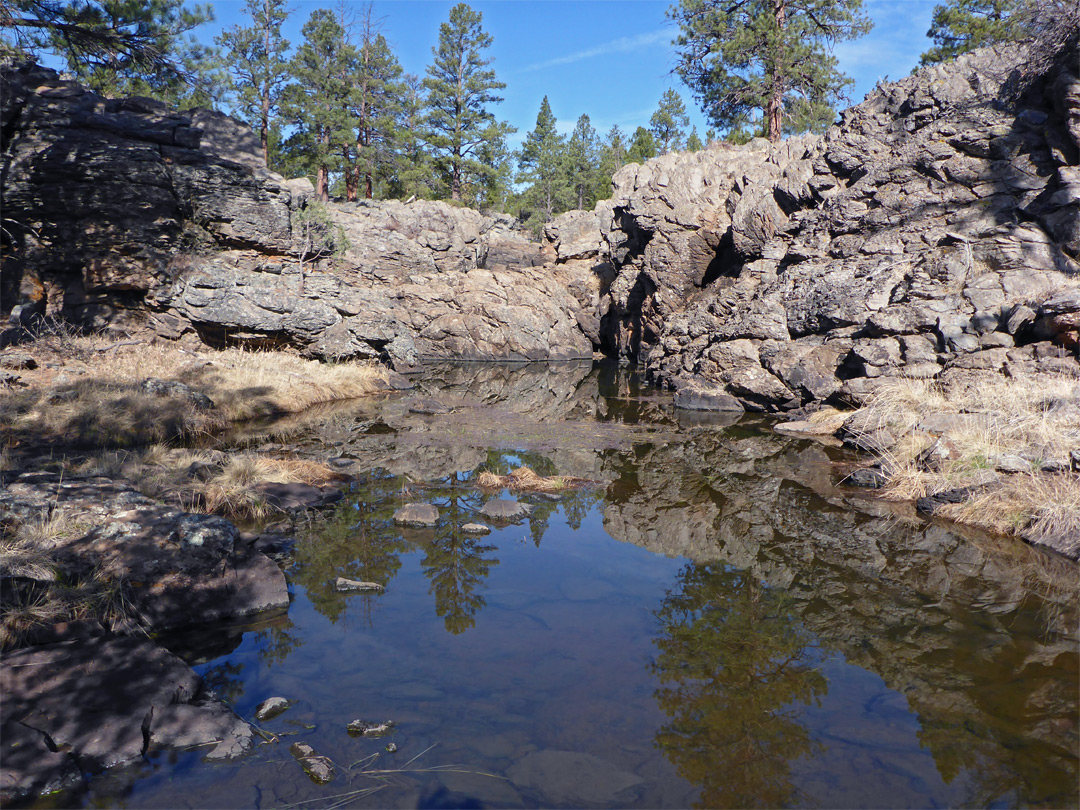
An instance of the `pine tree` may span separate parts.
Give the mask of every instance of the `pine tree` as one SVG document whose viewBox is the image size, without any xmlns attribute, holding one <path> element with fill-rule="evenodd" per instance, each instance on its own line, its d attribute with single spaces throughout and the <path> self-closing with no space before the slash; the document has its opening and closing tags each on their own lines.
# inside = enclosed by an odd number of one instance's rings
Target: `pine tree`
<svg viewBox="0 0 1080 810">
<path fill-rule="evenodd" d="M 517 130 L 504 122 L 497 122 L 489 125 L 478 153 L 479 160 L 485 165 L 490 167 L 491 171 L 477 176 L 474 184 L 466 190 L 464 197 L 471 207 L 497 211 L 505 211 L 513 194 L 513 187 L 515 156 L 507 142 L 507 136 Z"/>
<path fill-rule="evenodd" d="M 11 50 L 23 56 L 34 56 L 44 51 L 59 55 L 79 81 L 107 98 L 140 94 L 181 106 L 212 105 L 221 95 L 223 80 L 214 49 L 200 45 L 190 34 L 195 28 L 214 19 L 211 5 L 188 7 L 183 0 L 5 0 L 0 3 L 0 26 L 12 43 Z"/>
<path fill-rule="evenodd" d="M 372 6 L 368 2 L 362 12 L 356 69 L 351 99 L 352 113 L 356 120 L 356 149 L 351 181 L 346 184 L 351 193 L 347 198 L 355 200 L 357 188 L 362 187 L 364 196 L 369 199 L 373 198 L 376 178 L 392 174 L 398 128 L 397 123 L 401 116 L 404 91 L 401 81 L 402 70 L 386 39 L 379 31 L 378 22 L 372 18 Z"/>
<path fill-rule="evenodd" d="M 755 120 L 755 111 L 759 111 L 769 139 L 777 142 L 785 131 L 785 112 L 800 99 L 814 114 L 803 114 L 797 126 L 819 126 L 825 110 L 830 114 L 853 82 L 838 70 L 836 59 L 827 52 L 834 42 L 853 39 L 869 31 L 872 25 L 862 11 L 862 0 L 746 0 L 732 5 L 724 0 L 681 0 L 668 14 L 679 24 L 677 73 L 689 85 L 711 123 L 724 130 L 739 127 Z"/>
<path fill-rule="evenodd" d="M 1023 37 L 1026 33 L 1018 12 L 1022 10 L 1023 0 L 950 0 L 943 4 L 935 6 L 931 26 L 927 35 L 936 45 L 921 55 L 920 64 L 925 65 L 946 61 L 975 48 L 1000 42 L 1014 41 Z"/>
<path fill-rule="evenodd" d="M 406 73 L 400 83 L 401 90 L 400 105 L 395 129 L 397 133 L 397 154 L 388 183 L 388 195 L 404 199 L 435 197 L 435 182 L 433 166 L 430 154 L 426 151 L 420 134 L 426 105 L 422 83 L 418 76 Z"/>
<path fill-rule="evenodd" d="M 643 163 L 648 160 L 657 156 L 657 150 L 655 140 L 651 132 L 640 125 L 635 131 L 627 152 L 627 162 Z"/>
<path fill-rule="evenodd" d="M 650 129 L 660 154 L 665 154 L 681 148 L 683 139 L 683 130 L 689 125 L 689 121 L 684 104 L 678 93 L 670 88 L 663 93 L 656 110 L 650 118 Z"/>
<path fill-rule="evenodd" d="M 290 72 L 296 81 L 287 88 L 282 101 L 282 110 L 297 128 L 288 144 L 290 149 L 303 156 L 308 171 L 314 171 L 316 195 L 325 202 L 329 197 L 330 172 L 344 170 L 343 157 L 355 137 L 349 103 L 353 89 L 350 78 L 357 54 L 345 41 L 346 32 L 334 14 L 324 9 L 316 9 L 302 29 L 303 41 L 290 63 Z"/>
<path fill-rule="evenodd" d="M 565 156 L 565 166 L 571 190 L 576 202 L 576 208 L 581 209 L 594 206 L 596 199 L 594 190 L 596 185 L 595 178 L 599 162 L 597 136 L 587 113 L 579 117 L 566 145 Z"/>
<path fill-rule="evenodd" d="M 565 141 L 557 132 L 556 121 L 546 95 L 542 102 L 534 130 L 527 134 L 518 155 L 519 172 L 517 178 L 518 182 L 531 184 L 524 195 L 527 202 L 533 206 L 538 213 L 539 224 L 550 221 L 557 211 L 561 210 L 568 196 L 564 164 Z"/>
<path fill-rule="evenodd" d="M 600 149 L 599 167 L 596 175 L 594 189 L 594 197 L 598 200 L 607 198 L 611 196 L 611 181 L 614 174 L 627 162 L 627 148 L 624 135 L 618 125 L 613 125 L 607 134 Z"/>
<path fill-rule="evenodd" d="M 695 125 L 687 137 L 685 147 L 687 152 L 694 152 L 702 150 L 704 146 L 698 134 Z"/>
<path fill-rule="evenodd" d="M 251 19 L 250 27 L 232 26 L 217 37 L 216 42 L 226 50 L 226 58 L 232 70 L 236 113 L 259 132 L 265 162 L 269 165 L 269 148 L 271 133 L 284 87 L 288 80 L 288 64 L 285 57 L 290 43 L 282 36 L 281 28 L 290 13 L 285 7 L 285 0 L 246 0 L 244 10 Z"/>
<path fill-rule="evenodd" d="M 492 44 L 492 37 L 481 28 L 482 15 L 462 2 L 451 9 L 449 21 L 440 25 L 439 46 L 432 49 L 434 61 L 428 68 L 424 86 L 427 92 L 426 139 L 432 151 L 435 164 L 447 177 L 451 199 L 460 201 L 463 188 L 475 176 L 489 174 L 494 170 L 478 159 L 480 151 L 493 132 L 488 126 L 496 121 L 488 106 L 502 101 L 494 92 L 503 89 L 506 84 L 497 80 L 494 70 L 488 69 L 493 59 L 484 57 L 483 52 Z"/>
</svg>

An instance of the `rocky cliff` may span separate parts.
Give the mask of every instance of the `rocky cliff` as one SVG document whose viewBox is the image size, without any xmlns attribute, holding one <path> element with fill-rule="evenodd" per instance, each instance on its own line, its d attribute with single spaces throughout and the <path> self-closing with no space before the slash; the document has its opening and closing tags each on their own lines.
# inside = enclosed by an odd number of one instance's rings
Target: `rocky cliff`
<svg viewBox="0 0 1080 810">
<path fill-rule="evenodd" d="M 4 256 L 2 312 L 18 327 L 46 315 L 94 328 L 148 323 L 165 337 L 197 336 L 207 343 L 290 344 L 319 357 L 378 357 L 404 368 L 426 359 L 524 360 L 592 358 L 592 345 L 578 326 L 576 298 L 543 265 L 542 249 L 517 231 L 512 220 L 430 201 L 331 204 L 329 214 L 343 236 L 334 255 L 311 247 L 302 226 L 313 191 L 306 180 L 288 181 L 264 168 L 251 130 L 223 115 L 205 111 L 178 113 L 148 99 L 106 100 L 47 69 L 29 65 L 2 69 Z"/>
<path fill-rule="evenodd" d="M 716 143 L 701 153 L 668 155 L 645 164 L 624 166 L 613 179 L 613 196 L 588 214 L 575 212 L 554 223 L 553 232 L 569 228 L 594 234 L 576 238 L 616 272 L 600 305 L 605 321 L 600 340 L 607 350 L 645 363 L 654 379 L 677 390 L 677 401 L 687 407 L 776 410 L 836 397 L 858 402 L 884 376 L 936 377 L 950 369 L 1052 369 L 1077 376 L 1076 349 L 1080 324 L 1080 86 L 1074 60 L 1030 86 L 1018 102 L 1007 102 L 1007 87 L 1025 58 L 1022 49 L 986 49 L 876 89 L 823 137 L 792 138 L 776 145 L 760 140 L 738 148 Z"/>
<path fill-rule="evenodd" d="M 215 112 L 176 113 L 145 99 L 105 100 L 36 66 L 3 71 L 4 308 L 17 325 L 50 313 L 93 327 L 144 319 L 166 337 L 196 336 L 208 343 L 290 344 L 319 357 L 377 357 L 406 369 L 425 359 L 513 360 L 590 358 L 594 349 L 642 363 L 687 408 L 776 411 L 824 400 L 859 402 L 883 379 L 898 375 L 928 378 L 968 369 L 1045 370 L 1080 376 L 1076 355 L 1080 332 L 1080 81 L 1069 58 L 1018 96 L 1007 92 L 1025 58 L 1023 49 L 987 49 L 877 88 L 824 136 L 711 148 L 625 166 L 614 176 L 612 197 L 589 212 L 569 212 L 548 225 L 541 246 L 524 239 L 509 219 L 427 201 L 330 204 L 330 214 L 346 247 L 334 255 L 304 250 L 303 215 L 312 194 L 307 180 L 287 181 L 262 167 L 251 132 Z"/>
</svg>

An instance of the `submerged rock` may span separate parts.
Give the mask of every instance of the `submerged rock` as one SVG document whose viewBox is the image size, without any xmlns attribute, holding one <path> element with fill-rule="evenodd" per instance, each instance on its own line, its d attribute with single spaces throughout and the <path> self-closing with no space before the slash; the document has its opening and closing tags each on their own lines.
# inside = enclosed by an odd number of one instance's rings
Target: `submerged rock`
<svg viewBox="0 0 1080 810">
<path fill-rule="evenodd" d="M 278 696 L 268 698 L 260 703 L 256 708 L 254 715 L 257 720 L 262 721 L 266 721 L 278 716 L 284 712 L 293 705 L 294 701 Z"/>
<path fill-rule="evenodd" d="M 342 577 L 338 577 L 335 582 L 335 590 L 339 592 L 381 592 L 385 590 L 384 586 L 378 583 L 366 581 L 358 581 L 349 579 Z"/>
<path fill-rule="evenodd" d="M 235 756 L 250 747 L 251 728 L 221 703 L 191 703 L 199 688 L 199 676 L 181 660 L 143 636 L 127 637 L 79 638 L 68 642 L 24 649 L 6 654 L 1 668 L 0 741 L 4 755 L 0 761 L 0 791 L 6 798 L 25 796 L 69 786 L 81 772 L 111 767 L 142 759 L 148 746 L 181 747 L 217 742 L 209 757 Z"/>
<path fill-rule="evenodd" d="M 421 503 L 412 503 L 404 506 L 395 511 L 393 519 L 396 524 L 408 526 L 425 527 L 432 527 L 436 525 L 439 515 L 438 510 L 434 505 Z"/>
<path fill-rule="evenodd" d="M 528 504 L 506 499 L 495 499 L 487 502 L 478 512 L 490 519 L 500 521 L 515 521 L 527 517 L 532 510 Z"/>
<path fill-rule="evenodd" d="M 315 784 L 327 784 L 335 778 L 335 769 L 331 760 L 327 757 L 319 754 L 308 744 L 301 742 L 296 742 L 290 748 L 290 752 L 303 769 Z"/>
<path fill-rule="evenodd" d="M 461 531 L 466 534 L 475 535 L 485 535 L 490 534 L 492 530 L 490 527 L 483 524 L 475 523 L 466 523 L 461 526 Z"/>
<path fill-rule="evenodd" d="M 509 768 L 507 775 L 513 783 L 543 795 L 546 804 L 566 806 L 620 805 L 620 800 L 629 798 L 627 792 L 643 784 L 642 778 L 592 754 L 572 751 L 543 750 L 529 753 Z"/>
<path fill-rule="evenodd" d="M 205 757 L 210 760 L 233 758 L 241 755 L 251 748 L 253 741 L 252 728 L 222 703 L 200 704 L 175 704 L 154 710 L 149 728 L 149 743 L 151 747 L 164 748 L 186 748 L 198 746 L 213 746 Z"/>
<path fill-rule="evenodd" d="M 353 736 L 374 737 L 381 737 L 391 733 L 395 725 L 394 721 L 387 721 L 380 723 L 369 722 L 357 719 L 348 723 L 347 728 L 349 734 Z"/>
</svg>

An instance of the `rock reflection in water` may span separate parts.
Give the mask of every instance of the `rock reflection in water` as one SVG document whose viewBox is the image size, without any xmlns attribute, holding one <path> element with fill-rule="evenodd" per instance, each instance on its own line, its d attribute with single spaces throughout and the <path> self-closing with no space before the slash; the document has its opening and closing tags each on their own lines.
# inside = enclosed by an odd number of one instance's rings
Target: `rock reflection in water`
<svg viewBox="0 0 1080 810">
<path fill-rule="evenodd" d="M 614 728 L 657 742 L 653 760 L 627 760 L 620 768 L 679 774 L 694 785 L 701 806 L 950 804 L 1075 806 L 1077 798 L 1079 580 L 1076 565 L 1016 543 L 906 517 L 903 511 L 835 486 L 843 450 L 776 434 L 759 418 L 680 413 L 627 369 L 531 366 L 510 368 L 473 365 L 439 368 L 418 381 L 420 391 L 342 411 L 295 439 L 313 455 L 352 458 L 357 479 L 352 496 L 300 543 L 290 575 L 319 613 L 341 627 L 356 618 L 378 631 L 379 609 L 412 582 L 409 608 L 439 617 L 437 644 L 447 655 L 463 643 L 469 672 L 482 660 L 493 676 L 471 699 L 514 728 L 513 757 L 498 736 L 487 741 L 498 757 L 488 766 L 500 773 L 533 748 L 588 750 Z M 625 659 L 641 661 L 641 672 L 587 670 L 609 684 L 624 678 L 646 706 L 611 708 L 611 728 L 567 728 L 522 709 L 539 686 L 522 692 L 500 674 L 522 664 L 498 656 L 511 643 L 530 649 L 543 638 L 548 707 L 602 705 L 605 683 L 559 681 L 561 648 L 545 622 L 571 615 L 563 630 L 643 610 L 619 588 L 619 569 L 581 557 L 581 571 L 543 567 L 545 548 L 586 542 L 588 531 L 686 563 L 673 583 L 662 579 L 644 614 L 654 629 Z M 524 463 L 542 475 L 573 475 L 595 480 L 596 487 L 565 493 L 558 502 L 521 494 L 534 507 L 527 524 L 479 541 L 460 532 L 491 495 L 471 485 L 481 469 L 503 474 Z M 403 530 L 392 523 L 394 509 L 416 499 L 436 504 L 441 518 L 432 530 Z M 396 637 L 382 655 L 394 677 L 425 663 L 407 639 Z M 343 595 L 332 590 L 337 576 L 383 583 L 387 593 Z M 411 414 L 405 403 L 413 395 L 443 399 L 449 414 Z M 656 803 L 686 806 L 690 792 L 684 787 L 641 794 Z M 529 587 L 489 584 L 526 566 Z M 570 592 L 592 596 L 588 616 L 562 598 Z M 273 650 L 275 631 L 287 657 L 289 633 L 270 630 L 262 645 Z M 365 659 L 352 665 L 366 674 L 379 666 Z"/>
<path fill-rule="evenodd" d="M 690 564 L 679 574 L 677 587 L 669 591 L 656 615 L 661 628 L 655 642 L 658 652 L 651 668 L 661 685 L 654 697 L 671 721 L 656 732 L 656 743 L 684 777 L 702 788 L 696 807 L 779 807 L 805 803 L 806 799 L 792 781 L 791 765 L 795 760 L 813 756 L 823 748 L 800 718 L 802 706 L 819 704 L 828 687 L 811 651 L 815 638 L 801 624 L 792 601 L 782 592 L 762 586 L 753 576 L 718 564 Z"/>
</svg>

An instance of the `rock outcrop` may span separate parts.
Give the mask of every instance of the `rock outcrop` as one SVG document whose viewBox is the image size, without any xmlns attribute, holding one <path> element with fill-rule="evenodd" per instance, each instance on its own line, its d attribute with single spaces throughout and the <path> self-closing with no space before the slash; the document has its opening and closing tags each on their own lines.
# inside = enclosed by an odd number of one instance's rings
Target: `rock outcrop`
<svg viewBox="0 0 1080 810">
<path fill-rule="evenodd" d="M 1026 56 L 1022 46 L 981 50 L 876 89 L 826 134 L 670 155 L 622 168 L 613 179 L 613 195 L 590 212 L 570 211 L 546 226 L 543 245 L 527 241 L 508 219 L 428 201 L 331 203 L 319 248 L 309 237 L 312 188 L 306 180 L 287 181 L 262 167 L 251 133 L 229 118 L 204 111 L 176 114 L 147 99 L 105 100 L 39 67 L 3 71 L 5 262 L 2 309 L 19 324 L 41 314 L 59 314 L 98 327 L 150 312 L 154 328 L 165 337 L 195 336 L 211 344 L 293 345 L 314 357 L 376 357 L 404 369 L 430 359 L 519 360 L 590 358 L 594 349 L 644 363 L 654 381 L 677 390 L 681 407 L 779 411 L 822 400 L 860 403 L 884 379 L 899 375 L 924 378 L 973 369 L 1017 374 L 1044 369 L 1080 377 L 1076 354 L 1080 339 L 1080 81 L 1068 59 L 1017 97 L 1006 92 Z"/>
<path fill-rule="evenodd" d="M 597 309 L 606 319 L 600 341 L 606 350 L 644 362 L 654 380 L 685 393 L 681 403 L 689 407 L 780 410 L 831 398 L 859 402 L 880 378 L 901 375 L 929 378 L 953 368 L 1009 371 L 1048 368 L 1080 377 L 1076 356 L 1080 310 L 1080 173 L 1075 122 L 1078 78 L 1065 70 L 1038 83 L 1016 104 L 1003 103 L 1002 86 L 1024 58 L 1022 49 L 986 49 L 876 89 L 822 138 L 801 137 L 773 145 L 761 140 L 737 148 L 717 143 L 701 153 L 667 155 L 641 166 L 632 163 L 615 174 L 613 199 L 598 204 L 599 239 L 575 234 L 572 244 L 600 244 L 597 261 L 609 261 L 617 273 Z"/>
<path fill-rule="evenodd" d="M 3 185 L 5 274 L 1 309 L 17 327 L 49 314 L 95 329 L 146 320 L 164 337 L 178 338 L 189 332 L 212 344 L 293 345 L 317 357 L 376 357 L 407 368 L 424 359 L 518 360 L 591 358 L 593 346 L 578 326 L 578 300 L 546 269 L 542 248 L 516 231 L 513 220 L 431 201 L 329 204 L 337 248 L 330 254 L 305 234 L 302 213 L 311 204 L 312 188 L 306 180 L 287 181 L 263 167 L 251 130 L 223 115 L 205 111 L 178 113 L 147 99 L 106 100 L 40 66 L 3 69 Z"/>
</svg>

